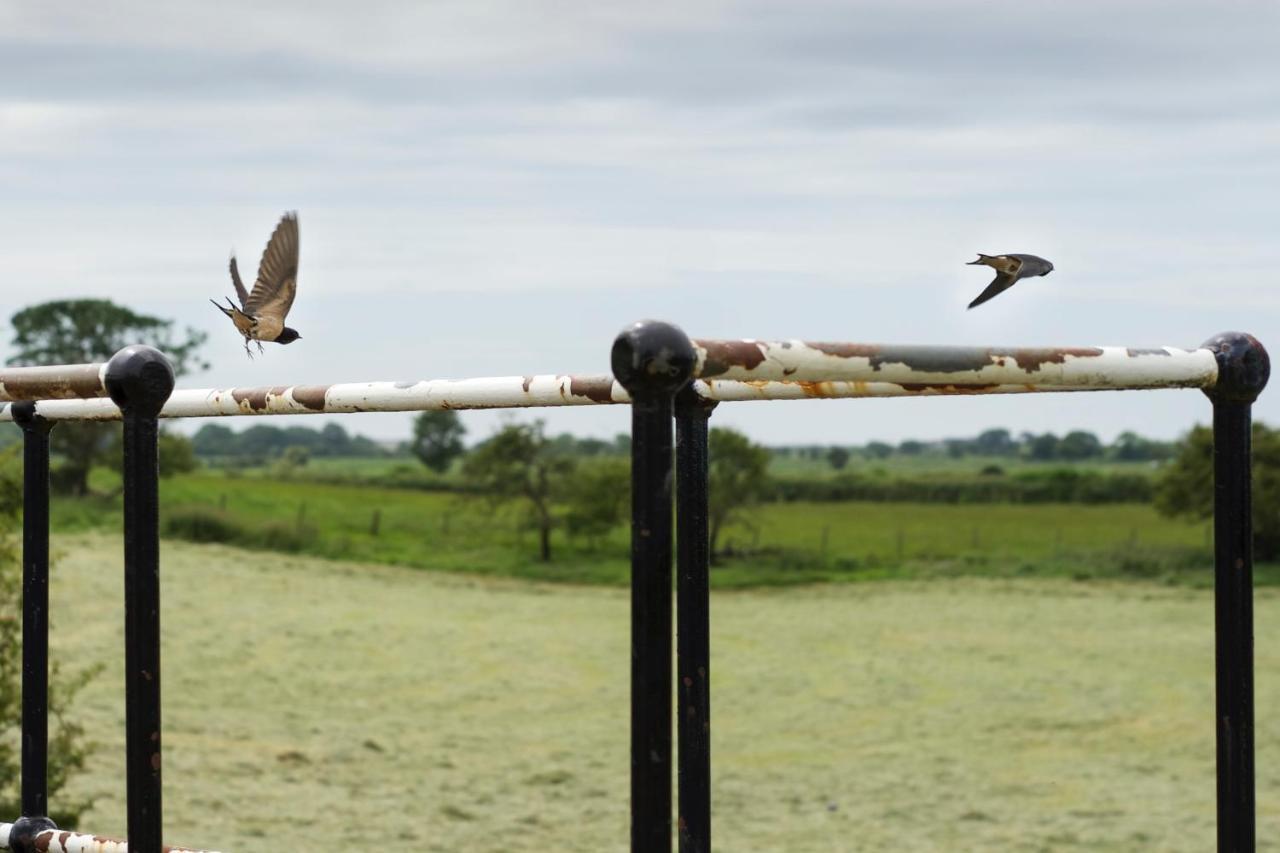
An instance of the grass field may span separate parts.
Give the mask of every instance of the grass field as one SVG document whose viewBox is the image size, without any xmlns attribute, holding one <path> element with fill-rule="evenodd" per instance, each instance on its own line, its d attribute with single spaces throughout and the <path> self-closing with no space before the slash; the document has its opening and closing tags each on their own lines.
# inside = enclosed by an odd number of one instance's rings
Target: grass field
<svg viewBox="0 0 1280 853">
<path fill-rule="evenodd" d="M 1212 601 L 1206 590 L 1137 583 L 961 579 L 721 592 L 712 597 L 715 844 L 736 853 L 909 850 L 1198 851 L 1213 849 L 1214 795 Z M 277 850 L 306 837 L 310 846 L 437 851 L 621 851 L 627 849 L 628 604 L 624 590 L 466 577 L 169 542 L 163 547 L 166 833 L 170 841 L 224 850 Z M 107 835 L 123 833 L 120 538 L 92 533 L 54 537 L 62 557 L 53 573 L 54 648 L 61 659 L 107 664 L 75 706 L 100 748 L 72 792 L 97 798 L 82 828 Z M 1268 676 L 1280 666 L 1280 591 L 1265 588 L 1257 596 L 1258 797 L 1262 850 L 1280 836 L 1280 682 Z"/>
<path fill-rule="evenodd" d="M 972 455 L 953 458 L 943 454 L 893 455 L 884 459 L 872 459 L 854 454 L 843 469 L 834 469 L 825 458 L 814 459 L 793 454 L 785 456 L 775 453 L 770 458 L 769 471 L 772 476 L 811 479 L 822 479 L 849 473 L 881 473 L 891 476 L 916 476 L 977 474 L 989 466 L 997 466 L 1009 473 L 1040 471 L 1068 467 L 1074 470 L 1149 475 L 1156 470 L 1153 464 L 1145 462 L 1120 462 L 1102 459 L 1066 462 L 1061 460 L 1037 461 L 1014 456 L 989 457 Z M 412 456 L 370 457 L 329 457 L 315 456 L 297 472 L 297 477 L 327 479 L 346 478 L 367 480 L 395 476 L 423 482 L 457 482 L 461 480 L 456 468 L 447 475 L 435 475 Z M 269 466 L 242 468 L 248 476 L 260 476 L 270 471 Z"/>
<path fill-rule="evenodd" d="M 804 582 L 909 574 L 1164 575 L 1208 579 L 1206 559 L 1194 555 L 1208 546 L 1207 525 L 1163 518 L 1146 505 L 1014 504 L 809 503 L 766 503 L 752 511 L 747 522 L 726 529 L 723 542 L 740 555 L 716 569 L 712 582 L 721 587 Z M 167 515 L 192 507 L 221 508 L 236 525 L 263 533 L 261 538 L 300 553 L 470 573 L 620 585 L 627 579 L 627 527 L 620 525 L 600 543 L 569 542 L 560 530 L 553 534 L 556 558 L 550 565 L 537 563 L 535 534 L 523 528 L 519 511 L 493 512 L 484 502 L 447 493 L 372 486 L 226 476 L 217 472 L 199 472 L 162 481 L 162 511 Z M 82 529 L 119 524 L 118 501 L 58 501 L 52 510 L 56 529 Z"/>
</svg>

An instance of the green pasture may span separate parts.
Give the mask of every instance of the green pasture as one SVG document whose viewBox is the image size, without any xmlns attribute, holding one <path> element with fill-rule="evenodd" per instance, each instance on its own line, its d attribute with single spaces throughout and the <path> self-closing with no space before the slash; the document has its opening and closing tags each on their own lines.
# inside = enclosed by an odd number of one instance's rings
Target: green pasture
<svg viewBox="0 0 1280 853">
<path fill-rule="evenodd" d="M 713 571 L 713 584 L 726 587 L 927 575 L 1162 576 L 1196 582 L 1208 582 L 1208 525 L 1163 518 L 1147 505 L 839 503 L 792 502 L 760 504 L 723 532 L 721 541 L 733 554 Z M 596 541 L 570 540 L 561 529 L 553 533 L 555 559 L 548 565 L 536 561 L 536 538 L 519 507 L 496 509 L 483 500 L 452 493 L 364 485 L 236 476 L 206 470 L 161 481 L 162 520 L 196 511 L 214 515 L 243 535 L 211 538 L 215 541 L 331 558 L 350 559 L 456 572 L 621 585 L 628 577 L 627 525 Z M 118 525 L 119 499 L 54 500 L 54 527 L 71 531 Z"/>
<path fill-rule="evenodd" d="M 1213 606 L 1208 590 L 1154 584 L 972 578 L 719 592 L 712 597 L 712 724 L 716 845 L 736 853 L 831 851 L 1202 851 L 1214 849 Z M 162 547 L 165 813 L 168 842 L 229 851 L 314 847 L 438 851 L 622 851 L 627 850 L 629 605 L 625 589 L 489 579 L 167 541 Z M 56 535 L 52 603 L 54 653 L 66 663 L 106 665 L 72 709 L 99 747 L 69 794 L 95 798 L 82 829 L 117 836 L 124 832 L 121 541 L 117 534 Z M 1262 589 L 1256 603 L 1259 837 L 1267 850 L 1280 835 L 1280 682 L 1268 676 L 1280 666 L 1280 590 Z"/>
</svg>

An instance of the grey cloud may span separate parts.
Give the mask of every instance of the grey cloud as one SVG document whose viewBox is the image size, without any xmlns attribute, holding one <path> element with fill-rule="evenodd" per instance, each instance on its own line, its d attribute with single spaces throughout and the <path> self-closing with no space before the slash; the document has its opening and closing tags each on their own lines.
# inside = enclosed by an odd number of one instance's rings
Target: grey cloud
<svg viewBox="0 0 1280 853">
<path fill-rule="evenodd" d="M 395 61 L 380 62 L 376 50 L 316 51 L 309 32 L 268 47 L 258 41 L 210 40 L 208 44 L 108 43 L 24 40 L 0 43 L 0 93 L 14 99 L 286 100 L 311 97 L 344 98 L 399 108 L 417 105 L 445 108 L 559 103 L 576 99 L 635 99 L 727 114 L 772 105 L 771 118 L 815 127 L 920 126 L 971 121 L 1097 120 L 1130 123 L 1246 117 L 1277 98 L 1263 83 L 1280 75 L 1279 8 L 1261 4 L 1218 5 L 1210 15 L 1197 3 L 976 4 L 948 2 L 878 3 L 730 3 L 713 19 L 704 14 L 665 17 L 651 26 L 637 26 L 634 19 L 585 25 L 572 14 L 526 22 L 529 43 L 553 43 L 575 27 L 609 46 L 602 51 L 587 43 L 568 51 L 495 50 L 480 63 L 462 53 L 444 61 L 433 54 L 460 32 L 434 29 L 430 18 L 391 21 L 402 30 L 384 34 L 395 47 Z M 331 6 L 315 12 L 329 29 L 367 17 L 353 6 Z M 487 5 L 489 19 L 502 15 L 502 4 Z M 421 60 L 404 47 L 418 39 Z"/>
</svg>

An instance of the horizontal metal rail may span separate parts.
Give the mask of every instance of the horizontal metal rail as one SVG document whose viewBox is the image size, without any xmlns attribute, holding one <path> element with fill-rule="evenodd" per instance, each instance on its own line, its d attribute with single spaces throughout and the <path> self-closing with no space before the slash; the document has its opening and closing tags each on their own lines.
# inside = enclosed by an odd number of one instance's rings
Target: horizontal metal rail
<svg viewBox="0 0 1280 853">
<path fill-rule="evenodd" d="M 128 846 L 127 842 L 54 829 L 41 832 L 35 839 L 35 849 L 49 853 L 128 853 Z M 0 823 L 0 850 L 10 850 L 9 839 L 13 824 Z M 203 853 L 191 848 L 164 846 L 165 853 Z"/>
<path fill-rule="evenodd" d="M 973 370 L 946 372 L 937 366 L 961 361 L 955 348 L 898 348 L 934 352 L 931 370 L 922 370 L 897 362 L 876 362 L 870 357 L 827 356 L 815 348 L 855 345 L 784 344 L 739 341 L 699 343 L 703 367 L 728 378 L 703 378 L 693 383 L 700 397 L 714 402 L 1035 393 L 1069 391 L 1212 387 L 1217 375 L 1216 360 L 1210 350 L 1096 348 L 1097 356 L 1065 356 L 1053 361 L 1062 350 L 980 350 L 985 353 L 1015 353 L 1007 356 L 995 355 L 988 366 Z M 176 390 L 160 412 L 160 418 L 549 407 L 631 403 L 629 392 L 610 375 L 545 375 L 464 379 Z M 109 398 L 39 400 L 36 414 L 48 420 L 119 420 L 121 411 Z M 729 365 L 710 354 L 732 348 L 786 354 L 786 358 L 741 358 L 742 364 Z M 0 422 L 14 419 L 8 402 L 0 405 Z"/>
<path fill-rule="evenodd" d="M 28 400 L 59 399 L 76 399 L 104 397 L 108 394 L 105 383 L 106 363 L 27 367 L 0 367 L 0 401 L 10 402 Z"/>
<path fill-rule="evenodd" d="M 1048 348 L 957 347 L 804 342 L 800 341 L 694 340 L 695 377 L 736 380 L 889 382 L 911 389 L 934 386 L 945 388 L 1027 385 L 1027 390 L 1089 390 L 1212 387 L 1217 380 L 1218 364 L 1211 349 L 1096 347 Z M 943 390 L 939 393 L 964 393 Z"/>
</svg>

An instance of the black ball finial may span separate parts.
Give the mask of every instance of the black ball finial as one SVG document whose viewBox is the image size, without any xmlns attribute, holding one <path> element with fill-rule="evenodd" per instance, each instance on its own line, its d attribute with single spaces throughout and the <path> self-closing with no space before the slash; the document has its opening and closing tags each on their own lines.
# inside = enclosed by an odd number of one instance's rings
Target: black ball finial
<svg viewBox="0 0 1280 853">
<path fill-rule="evenodd" d="M 38 849 L 36 841 L 42 833 L 59 828 L 50 818 L 42 816 L 34 817 L 20 817 L 12 826 L 8 840 L 9 845 L 15 851 L 34 851 Z"/>
<path fill-rule="evenodd" d="M 1205 342 L 1202 346 L 1214 352 L 1218 365 L 1218 378 L 1212 389 L 1206 389 L 1206 394 L 1215 400 L 1225 400 L 1239 402 L 1253 402 L 1267 384 L 1270 371 L 1269 356 L 1261 343 L 1250 334 L 1237 332 L 1224 332 Z"/>
<path fill-rule="evenodd" d="M 145 417 L 155 417 L 168 399 L 175 385 L 175 375 L 169 360 L 156 349 L 143 345 L 131 345 L 117 352 L 107 364 L 104 379 L 105 385 L 111 398 L 125 415 L 137 415 Z"/>
<path fill-rule="evenodd" d="M 672 394 L 688 382 L 692 375 L 696 359 L 694 349 L 688 336 L 678 327 L 661 321 L 645 320 L 633 324 L 623 329 L 615 339 L 611 353 L 611 364 L 614 375 L 633 397 L 651 395 Z"/>
</svg>

